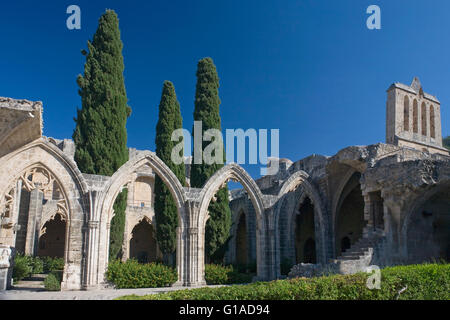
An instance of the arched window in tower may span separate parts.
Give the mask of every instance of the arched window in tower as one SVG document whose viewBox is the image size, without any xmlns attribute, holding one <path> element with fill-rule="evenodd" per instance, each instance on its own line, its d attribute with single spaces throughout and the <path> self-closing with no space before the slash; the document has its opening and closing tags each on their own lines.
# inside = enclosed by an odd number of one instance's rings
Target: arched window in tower
<svg viewBox="0 0 450 320">
<path fill-rule="evenodd" d="M 418 133 L 418 104 L 416 98 L 413 103 L 413 131 L 414 133 Z"/>
<path fill-rule="evenodd" d="M 405 96 L 404 101 L 404 131 L 409 131 L 409 100 L 408 96 Z"/>
<path fill-rule="evenodd" d="M 431 138 L 435 138 L 435 119 L 434 106 L 432 105 L 430 105 L 430 132 Z"/>
<path fill-rule="evenodd" d="M 426 104 L 423 102 L 421 106 L 421 121 L 422 131 L 421 131 L 423 136 L 426 136 L 427 134 L 427 125 L 426 108 Z"/>
</svg>

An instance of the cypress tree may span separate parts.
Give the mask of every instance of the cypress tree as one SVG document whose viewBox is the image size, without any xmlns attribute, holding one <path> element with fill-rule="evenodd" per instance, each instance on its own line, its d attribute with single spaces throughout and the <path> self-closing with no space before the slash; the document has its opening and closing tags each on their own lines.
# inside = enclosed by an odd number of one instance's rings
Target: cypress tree
<svg viewBox="0 0 450 320">
<path fill-rule="evenodd" d="M 77 81 L 82 102 L 82 109 L 77 110 L 76 127 L 72 136 L 76 146 L 75 159 L 79 168 L 84 173 L 110 176 L 128 160 L 126 122 L 131 110 L 127 104 L 127 98 L 123 76 L 124 66 L 122 52 L 123 45 L 120 36 L 118 17 L 114 11 L 108 10 L 100 17 L 98 27 L 92 41 L 88 41 L 88 52 L 82 51 L 86 58 L 84 69 L 84 76 L 79 75 Z M 110 243 L 110 258 L 116 258 L 120 252 L 123 238 L 127 194 L 126 190 L 118 196 L 114 205 L 115 215 L 111 222 Z"/>
<path fill-rule="evenodd" d="M 194 121 L 202 121 L 202 134 L 209 129 L 216 129 L 221 131 L 221 121 L 219 109 L 221 102 L 219 96 L 219 78 L 214 64 L 212 58 L 204 58 L 198 62 L 195 102 Z M 228 189 L 226 186 L 217 191 L 215 198 L 212 199 L 208 209 L 210 218 L 207 220 L 205 233 L 207 258 L 209 256 L 210 262 L 222 263 L 225 252 L 225 247 L 230 235 L 231 219 L 231 212 L 229 206 Z M 193 159 L 190 178 L 191 186 L 200 188 L 211 176 L 223 166 L 223 164 L 195 164 L 195 159 Z M 203 150 L 211 142 L 203 142 Z M 225 163 L 225 152 L 223 152 L 224 156 Z"/>
<path fill-rule="evenodd" d="M 177 99 L 174 86 L 170 81 L 164 81 L 161 99 L 159 107 L 159 119 L 156 128 L 156 137 L 155 141 L 156 147 L 156 154 L 172 171 L 177 177 L 181 184 L 185 185 L 185 164 L 176 164 L 171 161 L 171 156 L 172 150 L 176 142 L 171 142 L 171 135 L 174 130 L 182 128 L 182 120 L 179 103 Z M 160 177 L 156 175 L 155 182 L 155 212 L 157 239 L 159 247 L 163 254 L 165 263 L 172 265 L 174 264 L 173 254 L 176 249 L 176 229 L 178 225 L 178 216 L 176 204 L 169 190 Z M 183 156 L 183 150 L 179 153 Z"/>
</svg>

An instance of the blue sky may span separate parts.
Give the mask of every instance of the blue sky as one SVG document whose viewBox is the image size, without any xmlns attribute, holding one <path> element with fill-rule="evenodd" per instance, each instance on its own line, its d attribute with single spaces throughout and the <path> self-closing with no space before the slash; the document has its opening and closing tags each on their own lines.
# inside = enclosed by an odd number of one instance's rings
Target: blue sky
<svg viewBox="0 0 450 320">
<path fill-rule="evenodd" d="M 392 82 L 410 83 L 414 76 L 419 76 L 425 91 L 437 96 L 441 100 L 443 135 L 449 135 L 450 75 L 450 0 L 394 0 L 384 1 L 374 0 L 234 1 L 132 1 L 17 1 L 2 2 L 0 13 L 0 36 L 2 43 L 0 54 L 0 96 L 44 101 L 44 135 L 69 139 L 73 133 L 76 108 L 81 106 L 75 77 L 83 72 L 84 58 L 80 53 L 95 32 L 99 16 L 109 7 L 118 13 L 124 46 L 125 76 L 127 93 L 133 113 L 128 122 L 128 146 L 154 150 L 155 129 L 163 80 L 170 80 L 174 83 L 182 111 L 184 128 L 192 129 L 197 61 L 207 55 L 214 59 L 221 81 L 220 91 L 222 128 L 280 128 L 280 156 L 296 161 L 311 154 L 332 155 L 346 146 L 385 142 L 385 110 L 386 90 Z M 67 30 L 66 25 L 66 8 L 72 4 L 79 5 L 82 13 L 81 30 Z M 382 30 L 366 29 L 366 9 L 371 3 L 381 7 Z M 245 166 L 255 178 L 259 176 L 259 166 Z"/>
</svg>

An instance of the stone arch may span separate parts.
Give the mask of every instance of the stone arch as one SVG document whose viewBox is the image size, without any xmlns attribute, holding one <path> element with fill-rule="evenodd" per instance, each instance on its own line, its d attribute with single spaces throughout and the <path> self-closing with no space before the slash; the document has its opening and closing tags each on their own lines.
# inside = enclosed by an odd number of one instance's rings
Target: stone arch
<svg viewBox="0 0 450 320">
<path fill-rule="evenodd" d="M 341 249 L 341 239 L 344 237 L 348 237 L 352 240 L 352 244 L 361 238 L 363 233 L 363 230 L 367 222 L 365 219 L 365 202 L 361 187 L 361 173 L 355 170 L 348 179 L 342 180 L 346 183 L 340 185 L 337 199 L 333 212 L 333 224 L 334 246 L 335 254 L 339 256 Z M 340 224 L 345 217 L 346 223 Z M 349 232 L 343 235 L 342 230 Z M 347 218 L 350 214 L 351 218 Z M 348 224 L 352 221 L 352 225 Z M 356 204 L 358 207 L 354 207 Z"/>
<path fill-rule="evenodd" d="M 340 183 L 335 191 L 333 195 L 332 202 L 332 225 L 333 233 L 335 233 L 335 223 L 337 212 L 338 207 L 340 199 L 341 199 L 342 193 L 347 184 L 353 175 L 358 172 L 358 171 L 353 168 L 349 168 L 349 169 L 342 178 Z"/>
<path fill-rule="evenodd" d="M 212 176 L 208 180 L 203 187 L 200 194 L 200 208 L 198 220 L 200 225 L 204 226 L 207 220 L 207 210 L 210 202 L 215 193 L 226 183 L 231 180 L 242 184 L 252 202 L 256 212 L 257 224 L 259 229 L 262 230 L 263 219 L 262 218 L 265 207 L 262 193 L 256 183 L 252 178 L 242 167 L 235 163 L 231 163 L 223 167 Z"/>
<path fill-rule="evenodd" d="M 93 221 L 98 221 L 100 229 L 99 239 L 97 244 L 98 248 L 98 263 L 97 284 L 104 283 L 104 274 L 106 270 L 108 262 L 109 240 L 109 225 L 113 215 L 113 206 L 117 196 L 125 185 L 133 181 L 133 173 L 142 166 L 147 165 L 159 176 L 168 188 L 172 195 L 178 211 L 179 230 L 183 230 L 186 226 L 187 217 L 185 215 L 184 207 L 186 200 L 185 190 L 175 175 L 165 163 L 157 157 L 155 153 L 150 151 L 142 151 L 135 155 L 117 171 L 109 179 L 101 191 L 101 195 L 97 202 L 96 209 L 92 210 L 90 219 Z M 177 238 L 177 268 L 179 269 L 183 258 L 182 251 L 180 247 L 181 239 Z M 181 237 L 181 233 L 177 232 L 177 237 Z M 177 277 L 181 277 L 180 270 Z"/>
<path fill-rule="evenodd" d="M 132 174 L 139 168 L 145 165 L 150 166 L 163 181 L 168 188 L 172 195 L 178 208 L 182 208 L 186 201 L 186 197 L 184 189 L 176 176 L 164 162 L 156 156 L 155 152 L 145 151 L 132 158 L 114 173 L 105 186 L 103 190 L 104 195 L 101 202 L 101 206 L 100 215 L 98 220 L 105 220 L 109 222 L 112 218 L 111 214 L 114 202 L 122 187 L 133 180 Z M 180 223 L 184 221 L 184 214 L 179 210 Z"/>
<path fill-rule="evenodd" d="M 256 183 L 242 167 L 235 163 L 231 163 L 223 167 L 208 179 L 200 192 L 199 199 L 199 209 L 197 217 L 192 217 L 200 229 L 204 230 L 208 216 L 208 207 L 212 198 L 220 188 L 230 180 L 241 183 L 248 195 L 252 203 L 255 210 L 256 220 L 256 249 L 257 271 L 257 276 L 262 279 L 266 277 L 264 274 L 266 265 L 265 267 L 263 256 L 266 254 L 264 248 L 264 240 L 266 229 L 265 222 L 263 217 L 265 208 L 264 204 L 263 195 Z M 199 273 L 204 274 L 204 270 L 202 262 L 205 256 L 199 256 Z M 204 244 L 204 232 L 200 232 L 201 236 L 198 243 Z"/>
<path fill-rule="evenodd" d="M 83 225 L 85 221 L 84 212 L 88 210 L 84 198 L 87 191 L 87 185 L 81 173 L 78 169 L 74 161 L 65 154 L 56 146 L 44 138 L 40 138 L 8 154 L 0 159 L 0 193 L 2 196 L 8 193 L 10 188 L 15 186 L 16 181 L 28 170 L 37 167 L 41 167 L 50 172 L 58 183 L 60 190 L 67 204 L 66 211 L 67 219 L 66 230 L 65 253 L 65 267 L 62 286 L 63 289 L 81 289 L 83 276 L 83 259 L 79 252 L 83 252 Z"/>
<path fill-rule="evenodd" d="M 322 200 L 320 194 L 310 179 L 309 175 L 305 171 L 299 170 L 291 175 L 283 184 L 277 196 L 277 203 L 274 211 L 275 215 L 274 218 L 275 230 L 279 230 L 280 220 L 283 208 L 285 209 L 284 203 L 288 201 L 288 197 L 294 192 L 299 191 L 299 198 L 293 201 L 294 206 L 288 206 L 287 220 L 288 219 L 287 225 L 293 227 L 293 221 L 295 214 L 295 208 L 299 207 L 307 198 L 310 200 L 314 208 L 315 232 L 316 252 L 317 263 L 325 263 L 327 259 L 326 240 L 327 224 L 325 218 L 326 211 Z M 280 268 L 281 258 L 279 254 L 276 259 L 277 269 L 277 275 L 280 276 Z M 280 252 L 280 238 L 278 234 L 276 241 L 277 252 Z"/>
<path fill-rule="evenodd" d="M 433 238 L 437 233 L 444 234 L 447 246 L 446 258 L 448 262 L 450 258 L 450 180 L 445 180 L 432 186 L 420 194 L 416 194 L 410 205 L 405 207 L 405 215 L 401 224 L 400 237 L 400 249 L 402 254 L 409 263 L 420 263 L 426 261 L 426 256 L 431 257 L 437 255 L 437 249 L 434 245 Z M 416 232 L 418 220 L 425 220 L 424 227 L 420 236 L 410 234 L 410 232 Z M 420 241 L 419 247 L 425 248 L 424 252 L 420 253 L 415 252 L 414 243 L 415 240 Z M 440 231 L 436 230 L 435 219 L 445 220 L 445 225 L 440 227 Z M 420 256 L 425 259 L 421 261 Z M 441 205 L 444 201 L 444 206 Z"/>
</svg>

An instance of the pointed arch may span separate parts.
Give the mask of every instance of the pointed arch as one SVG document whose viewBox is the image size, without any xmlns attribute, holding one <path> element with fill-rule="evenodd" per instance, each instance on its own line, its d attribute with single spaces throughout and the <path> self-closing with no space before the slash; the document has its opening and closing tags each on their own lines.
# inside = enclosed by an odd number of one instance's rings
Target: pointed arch
<svg viewBox="0 0 450 320">
<path fill-rule="evenodd" d="M 288 213 L 288 225 L 292 226 L 293 222 L 292 219 L 293 219 L 292 215 L 296 208 L 300 206 L 306 199 L 310 199 L 311 203 L 314 207 L 315 231 L 315 237 L 318 262 L 325 263 L 327 259 L 326 240 L 327 224 L 325 218 L 326 211 L 323 202 L 317 189 L 312 182 L 309 175 L 305 171 L 299 170 L 292 174 L 283 184 L 278 194 L 274 212 L 275 216 L 274 217 L 275 230 L 279 230 L 280 220 L 284 204 L 293 193 L 294 192 L 299 192 L 299 198 L 294 200 L 294 207 L 289 206 Z M 277 251 L 280 252 L 280 240 L 278 235 L 276 242 Z M 277 262 L 278 276 L 280 273 L 279 266 L 281 256 L 277 256 Z"/>
<path fill-rule="evenodd" d="M 235 163 L 231 163 L 223 167 L 212 176 L 210 177 L 201 190 L 199 200 L 200 204 L 199 221 L 206 223 L 207 217 L 207 209 L 212 198 L 219 189 L 230 180 L 241 183 L 244 188 L 247 192 L 251 200 L 256 212 L 257 223 L 260 229 L 262 228 L 262 216 L 265 208 L 264 204 L 263 195 L 255 181 L 253 179 L 242 167 Z"/>
</svg>

